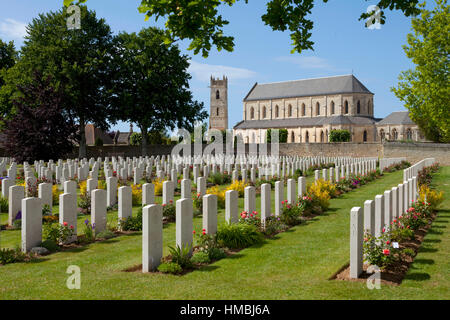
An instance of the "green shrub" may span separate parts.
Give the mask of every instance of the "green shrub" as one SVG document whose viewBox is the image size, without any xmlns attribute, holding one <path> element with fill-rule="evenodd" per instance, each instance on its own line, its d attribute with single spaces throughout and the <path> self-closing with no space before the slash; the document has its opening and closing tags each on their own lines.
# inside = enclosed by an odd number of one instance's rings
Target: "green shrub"
<svg viewBox="0 0 450 320">
<path fill-rule="evenodd" d="M 18 220 L 14 220 L 13 223 L 13 228 L 17 230 L 20 230 L 21 228 L 21 219 L 16 219 Z"/>
<path fill-rule="evenodd" d="M 222 225 L 219 229 L 217 233 L 217 241 L 221 246 L 226 247 L 233 249 L 245 248 L 253 245 L 262 242 L 264 238 L 262 233 L 253 225 L 244 223 L 240 223 L 236 224 L 228 224 Z"/>
<path fill-rule="evenodd" d="M 185 245 L 182 249 L 178 246 L 175 247 L 177 248 L 171 247 L 169 245 L 169 249 L 171 257 L 171 262 L 173 262 L 177 264 L 183 268 L 183 269 L 190 268 L 192 267 L 191 256 L 191 252 L 192 246 Z"/>
<path fill-rule="evenodd" d="M 41 247 L 43 247 L 50 251 L 50 252 L 54 252 L 59 251 L 60 248 L 58 244 L 52 240 L 49 239 L 42 242 Z"/>
<path fill-rule="evenodd" d="M 402 253 L 408 256 L 413 257 L 414 257 L 416 253 L 415 252 L 413 249 L 409 248 L 404 248 L 406 249 L 403 249 Z"/>
<path fill-rule="evenodd" d="M 163 273 L 176 274 L 180 274 L 183 270 L 181 266 L 176 263 L 172 262 L 166 262 L 168 263 L 164 263 L 160 264 L 157 270 Z"/>
<path fill-rule="evenodd" d="M 292 205 L 290 204 L 286 201 L 282 201 L 283 207 L 282 212 L 280 216 L 281 222 L 289 226 L 294 226 L 300 224 L 301 222 L 300 218 L 304 207 L 303 207 L 306 202 L 306 200 L 299 202 L 299 204 L 297 205 Z"/>
<path fill-rule="evenodd" d="M 54 223 L 44 224 L 43 231 L 43 238 L 46 240 L 51 240 L 56 243 L 64 243 L 72 236 L 74 232 L 73 230 L 73 226 L 69 226 L 65 221 L 64 224 Z"/>
<path fill-rule="evenodd" d="M 283 224 L 280 218 L 271 216 L 271 217 L 266 218 L 265 222 L 264 223 L 264 229 L 262 230 L 263 234 L 267 235 L 268 236 L 274 235 L 283 231 L 287 229 L 287 225 Z"/>
<path fill-rule="evenodd" d="M 97 137 L 95 141 L 95 146 L 103 146 L 103 140 L 99 137 Z"/>
<path fill-rule="evenodd" d="M 170 222 L 174 222 L 176 218 L 176 208 L 172 201 L 171 203 L 167 204 L 163 204 L 163 217 L 164 217 Z"/>
<path fill-rule="evenodd" d="M 332 142 L 349 142 L 351 139 L 351 135 L 350 131 L 346 130 L 331 130 L 330 133 L 329 141 Z"/>
<path fill-rule="evenodd" d="M 142 231 L 142 208 L 136 213 L 138 214 L 134 217 L 132 216 L 125 219 L 120 220 L 119 223 L 120 229 L 124 231 Z"/>
<path fill-rule="evenodd" d="M 19 248 L 14 249 L 10 249 L 4 248 L 0 250 L 0 264 L 4 265 L 6 264 L 24 261 L 26 256 Z"/>
<path fill-rule="evenodd" d="M 110 239 L 114 237 L 115 237 L 115 235 L 112 231 L 108 230 L 105 230 L 101 232 L 96 235 L 96 238 L 101 239 Z"/>
<path fill-rule="evenodd" d="M 9 208 L 8 199 L 2 196 L 0 196 L 0 212 L 4 213 L 8 212 Z"/>
<path fill-rule="evenodd" d="M 208 253 L 206 252 L 201 251 L 196 253 L 192 256 L 191 261 L 192 263 L 201 264 L 205 264 L 210 262 L 210 258 Z"/>
<path fill-rule="evenodd" d="M 227 257 L 226 253 L 225 252 L 222 248 L 215 247 L 208 249 L 208 254 L 211 261 L 216 261 Z"/>
<path fill-rule="evenodd" d="M 288 134 L 288 130 L 286 129 L 279 129 L 279 143 L 287 143 Z M 272 129 L 268 129 L 267 132 L 266 137 L 267 143 L 271 143 L 272 139 Z"/>
</svg>

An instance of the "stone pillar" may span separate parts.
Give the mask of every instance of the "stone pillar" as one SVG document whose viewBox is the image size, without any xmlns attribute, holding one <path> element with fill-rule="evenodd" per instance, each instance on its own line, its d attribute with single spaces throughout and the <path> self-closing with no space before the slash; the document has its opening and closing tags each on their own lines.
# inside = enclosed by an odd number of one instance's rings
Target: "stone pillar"
<svg viewBox="0 0 450 320">
<path fill-rule="evenodd" d="M 301 197 L 305 195 L 306 193 L 306 178 L 304 177 L 299 177 L 298 180 L 298 197 Z"/>
<path fill-rule="evenodd" d="M 384 195 L 377 195 L 375 198 L 375 236 L 378 237 L 381 235 L 383 229 L 385 224 L 384 219 L 384 205 L 385 207 L 384 200 Z"/>
<path fill-rule="evenodd" d="M 373 236 L 375 235 L 375 202 L 372 200 L 366 200 L 364 204 L 364 230 L 367 231 Z"/>
<path fill-rule="evenodd" d="M 394 187 L 390 190 L 392 191 L 391 195 L 391 199 L 392 205 L 391 203 L 392 211 L 392 219 L 396 219 L 399 215 L 398 210 L 398 187 Z"/>
<path fill-rule="evenodd" d="M 170 181 L 167 181 L 163 182 L 163 195 L 162 204 L 166 204 L 167 205 L 173 202 L 174 196 L 174 182 Z"/>
<path fill-rule="evenodd" d="M 197 193 L 200 194 L 201 197 L 205 195 L 206 193 L 206 181 L 205 177 L 199 177 L 197 180 Z"/>
<path fill-rule="evenodd" d="M 11 186 L 10 188 L 9 186 L 8 213 L 8 226 L 12 226 L 13 222 L 15 219 L 18 213 L 21 209 L 22 199 L 24 199 L 25 195 L 24 187 L 22 186 Z"/>
<path fill-rule="evenodd" d="M 404 211 L 407 211 L 409 208 L 409 187 L 408 182 L 404 182 L 403 185 L 404 196 L 403 199 L 404 202 L 403 207 Z"/>
<path fill-rule="evenodd" d="M 239 219 L 238 214 L 238 192 L 235 190 L 230 190 L 225 192 L 225 220 L 229 223 L 237 223 Z"/>
<path fill-rule="evenodd" d="M 2 197 L 8 199 L 9 195 L 9 188 L 13 186 L 14 186 L 15 182 L 11 179 L 3 179 L 2 182 Z"/>
<path fill-rule="evenodd" d="M 295 205 L 296 201 L 296 191 L 295 180 L 293 179 L 288 179 L 287 184 L 287 202 L 292 205 Z"/>
<path fill-rule="evenodd" d="M 142 187 L 142 206 L 144 206 L 151 205 L 155 203 L 155 198 L 154 185 L 150 183 L 145 183 Z"/>
<path fill-rule="evenodd" d="M 386 228 L 390 228 L 390 224 L 392 221 L 393 214 L 392 213 L 392 190 L 388 190 L 384 192 L 384 205 L 385 203 L 384 210 L 384 223 Z"/>
<path fill-rule="evenodd" d="M 107 206 L 111 207 L 117 203 L 117 189 L 118 181 L 117 177 L 111 177 L 107 178 Z"/>
<path fill-rule="evenodd" d="M 204 196 L 203 197 L 203 230 L 204 228 L 206 233 L 211 235 L 217 233 L 217 196 L 215 195 L 209 194 Z"/>
<path fill-rule="evenodd" d="M 21 231 L 22 247 L 22 252 L 29 252 L 32 248 L 40 245 L 42 241 L 42 200 L 38 198 L 32 198 L 31 197 L 22 199 L 22 227 Z"/>
<path fill-rule="evenodd" d="M 255 187 L 251 186 L 249 186 L 244 189 L 244 209 L 247 213 L 251 214 L 252 212 L 256 210 L 256 192 Z"/>
<path fill-rule="evenodd" d="M 38 197 L 42 200 L 42 204 L 44 205 L 48 205 L 50 209 L 50 212 L 52 212 L 53 197 L 52 192 L 52 184 L 50 183 L 40 183 L 38 186 Z"/>
<path fill-rule="evenodd" d="M 263 225 L 265 224 L 265 220 L 271 216 L 271 185 L 266 183 L 261 186 L 261 221 Z"/>
<path fill-rule="evenodd" d="M 176 202 L 176 245 L 181 248 L 183 248 L 187 246 L 191 247 L 191 251 L 192 253 L 193 233 L 193 203 L 192 199 L 181 199 Z"/>
<path fill-rule="evenodd" d="M 77 193 L 77 183 L 75 181 L 71 180 L 64 182 L 64 193 L 70 193 L 75 195 L 76 197 Z"/>
<path fill-rule="evenodd" d="M 118 217 L 119 221 L 124 220 L 128 219 L 127 218 L 132 216 L 132 188 L 128 186 L 123 186 L 118 189 Z"/>
<path fill-rule="evenodd" d="M 143 268 L 141 271 L 145 273 L 156 270 L 160 263 L 163 253 L 163 210 L 161 205 L 152 204 L 144 207 L 143 210 L 142 235 L 142 264 Z"/>
<path fill-rule="evenodd" d="M 282 203 L 284 200 L 284 185 L 282 181 L 277 181 L 275 184 L 275 216 L 277 217 L 281 215 L 282 213 L 283 207 Z"/>
<path fill-rule="evenodd" d="M 320 179 L 320 175 L 319 170 L 315 170 L 315 181 L 319 180 Z"/>
<path fill-rule="evenodd" d="M 399 184 L 398 187 L 398 215 L 399 217 L 403 215 L 405 213 L 404 204 L 404 200 L 403 202 L 404 196 L 404 188 L 403 184 Z"/>
<path fill-rule="evenodd" d="M 360 207 L 355 207 L 351 209 L 350 226 L 350 278 L 355 279 L 359 277 L 363 270 L 363 239 L 364 233 L 363 216 L 362 211 Z"/>
<path fill-rule="evenodd" d="M 182 199 L 187 198 L 185 199 L 190 199 L 192 198 L 191 189 L 191 181 L 188 179 L 183 179 L 181 182 L 181 197 Z"/>
<path fill-rule="evenodd" d="M 107 191 L 100 189 L 98 189 L 91 192 L 91 216 L 92 224 L 95 225 L 94 232 L 95 230 L 95 234 L 98 234 L 106 229 L 107 225 L 107 215 L 106 217 L 107 212 L 106 207 L 107 209 Z"/>
<path fill-rule="evenodd" d="M 59 223 L 62 224 L 65 222 L 70 226 L 73 226 L 73 236 L 67 241 L 68 243 L 77 241 L 77 200 L 76 196 L 71 193 L 65 193 L 59 195 Z"/>
</svg>

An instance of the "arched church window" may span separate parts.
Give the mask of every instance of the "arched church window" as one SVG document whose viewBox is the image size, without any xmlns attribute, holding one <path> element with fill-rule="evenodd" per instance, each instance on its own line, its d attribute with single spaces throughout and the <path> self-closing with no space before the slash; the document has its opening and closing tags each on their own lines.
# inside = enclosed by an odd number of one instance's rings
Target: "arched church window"
<svg viewBox="0 0 450 320">
<path fill-rule="evenodd" d="M 216 92 L 216 99 L 220 99 L 220 92 L 218 89 Z"/>
<path fill-rule="evenodd" d="M 219 116 L 219 108 L 216 108 L 216 116 Z"/>
<path fill-rule="evenodd" d="M 250 112 L 250 117 L 253 121 L 254 117 L 254 109 L 255 108 L 251 107 Z"/>
<path fill-rule="evenodd" d="M 309 133 L 310 132 L 306 131 L 305 138 L 305 142 L 308 143 L 309 143 Z"/>
<path fill-rule="evenodd" d="M 365 130 L 363 134 L 363 142 L 367 142 L 367 131 Z"/>
<path fill-rule="evenodd" d="M 288 108 L 288 117 L 292 117 L 292 105 L 289 105 Z"/>
<path fill-rule="evenodd" d="M 360 101 L 358 101 L 357 104 L 357 114 L 360 114 L 361 112 L 361 108 Z"/>
<path fill-rule="evenodd" d="M 333 100 L 331 103 L 331 114 L 335 114 L 335 104 Z"/>
<path fill-rule="evenodd" d="M 316 115 L 319 116 L 320 114 L 320 105 L 318 101 L 316 104 Z"/>
<path fill-rule="evenodd" d="M 306 115 L 306 107 L 304 103 L 303 102 L 301 109 L 302 107 L 301 115 L 304 116 Z"/>
<path fill-rule="evenodd" d="M 295 134 L 293 130 L 291 133 L 291 142 L 294 143 L 295 143 Z"/>
<path fill-rule="evenodd" d="M 349 108 L 348 101 L 345 101 L 344 106 L 344 113 L 347 114 L 349 113 Z"/>
<path fill-rule="evenodd" d="M 275 110 L 275 118 L 278 118 L 279 116 L 279 109 L 278 105 L 276 105 Z"/>
</svg>

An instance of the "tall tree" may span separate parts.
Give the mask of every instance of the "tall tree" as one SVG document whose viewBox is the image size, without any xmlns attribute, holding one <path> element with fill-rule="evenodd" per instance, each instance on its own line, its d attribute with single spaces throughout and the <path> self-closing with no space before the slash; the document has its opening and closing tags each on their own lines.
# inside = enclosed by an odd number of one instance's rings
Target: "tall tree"
<svg viewBox="0 0 450 320">
<path fill-rule="evenodd" d="M 14 66 L 15 63 L 17 58 L 17 52 L 15 49 L 14 44 L 12 41 L 8 43 L 3 42 L 0 38 L 0 88 L 4 83 L 2 73 Z"/>
<path fill-rule="evenodd" d="M 196 55 L 201 51 L 204 57 L 208 56 L 212 46 L 216 46 L 219 51 L 223 49 L 233 52 L 234 44 L 234 37 L 224 35 L 224 26 L 230 23 L 219 14 L 219 6 L 234 6 L 239 0 L 149 0 L 141 0 L 139 11 L 146 14 L 146 20 L 150 17 L 166 19 L 165 27 L 166 33 L 166 41 L 170 42 L 187 39 L 191 40 L 190 47 Z M 313 49 L 314 42 L 310 40 L 314 22 L 308 18 L 314 6 L 314 0 L 270 0 L 265 2 L 258 0 L 261 4 L 265 3 L 267 10 L 261 18 L 265 25 L 269 26 L 275 31 L 285 31 L 289 30 L 293 46 L 292 53 L 296 52 L 300 53 L 304 50 Z M 386 19 L 384 10 L 400 10 L 406 16 L 414 15 L 419 13 L 418 4 L 420 0 L 379 0 L 377 5 L 380 9 L 380 23 L 384 24 Z M 63 0 L 64 4 L 68 6 L 72 3 L 83 3 L 88 0 Z M 360 20 L 371 17 L 374 12 L 369 13 L 365 12 L 360 15 Z M 321 0 L 327 4 L 329 0 Z M 243 0 L 246 4 L 249 0 Z"/>
<path fill-rule="evenodd" d="M 114 94 L 114 103 L 117 119 L 136 123 L 142 132 L 142 154 L 147 154 L 148 133 L 168 129 L 181 128 L 192 129 L 194 122 L 198 120 L 204 120 L 207 116 L 207 112 L 203 110 L 203 104 L 193 100 L 192 94 L 189 90 L 189 81 L 191 77 L 187 71 L 189 66 L 188 57 L 181 54 L 177 46 L 164 43 L 163 32 L 156 28 L 146 28 L 137 33 L 120 33 L 114 40 L 114 59 L 115 73 L 113 90 Z"/>
<path fill-rule="evenodd" d="M 412 33 L 408 34 L 407 39 L 408 45 L 403 46 L 407 56 L 415 65 L 415 69 L 402 72 L 399 78 L 398 88 L 391 88 L 396 95 L 410 112 L 411 119 L 416 122 L 427 139 L 437 142 L 450 142 L 450 105 L 449 101 L 450 93 L 449 73 L 450 31 L 450 20 L 449 7 L 446 0 L 436 0 L 436 7 L 432 10 L 423 9 L 419 17 L 412 19 Z"/>
<path fill-rule="evenodd" d="M 79 128 L 79 157 L 86 157 L 85 125 L 89 122 L 102 129 L 106 130 L 108 126 L 107 120 L 110 113 L 110 100 L 108 88 L 110 87 L 110 66 L 112 43 L 112 34 L 110 28 L 103 19 L 97 18 L 96 13 L 88 10 L 85 6 L 81 6 L 81 29 L 69 30 L 67 26 L 67 19 L 69 15 L 64 8 L 56 12 L 41 14 L 30 23 L 27 29 L 28 33 L 21 54 L 19 62 L 9 70 L 6 76 L 6 83 L 1 90 L 0 96 L 7 96 L 11 102 L 19 93 L 15 90 L 18 84 L 29 82 L 33 69 L 39 70 L 44 76 L 51 75 L 53 84 L 56 88 L 62 85 L 67 98 L 66 111 L 77 120 Z M 7 115 L 14 114 L 14 109 L 12 108 L 3 113 Z"/>
<path fill-rule="evenodd" d="M 4 146 L 8 154 L 20 162 L 27 161 L 56 159 L 63 157 L 72 152 L 73 148 L 73 140 L 76 138 L 77 128 L 72 118 L 65 111 L 66 97 L 62 90 L 55 89 L 51 84 L 51 77 L 42 78 L 42 74 L 35 72 L 30 83 L 24 86 L 19 86 L 18 90 L 21 92 L 21 97 L 17 98 L 13 101 L 16 111 L 15 115 L 10 119 L 6 121 L 4 133 L 6 139 L 5 140 Z"/>
</svg>

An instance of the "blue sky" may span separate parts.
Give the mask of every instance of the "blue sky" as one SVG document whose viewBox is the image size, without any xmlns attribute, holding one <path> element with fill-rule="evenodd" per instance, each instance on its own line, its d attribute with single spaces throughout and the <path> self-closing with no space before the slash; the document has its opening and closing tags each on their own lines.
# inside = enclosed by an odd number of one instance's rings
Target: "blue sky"
<svg viewBox="0 0 450 320">
<path fill-rule="evenodd" d="M 318 0 L 310 18 L 315 22 L 312 39 L 315 43 L 313 51 L 306 51 L 301 54 L 290 54 L 291 44 L 289 33 L 274 32 L 262 22 L 260 17 L 265 11 L 265 1 L 253 0 L 247 4 L 243 1 L 232 7 L 225 7 L 220 11 L 230 23 L 225 29 L 225 33 L 235 37 L 235 51 L 229 52 L 212 50 L 209 57 L 205 59 L 200 55 L 194 56 L 193 52 L 186 50 L 188 42 L 178 42 L 182 52 L 192 57 L 190 71 L 192 75 L 190 86 L 195 98 L 205 103 L 205 108 L 209 111 L 209 79 L 211 75 L 219 76 L 226 75 L 229 79 L 229 127 L 242 120 L 242 101 L 255 82 L 262 83 L 347 74 L 353 74 L 375 94 L 375 117 L 384 117 L 394 111 L 404 110 L 403 105 L 389 89 L 396 84 L 399 73 L 413 66 L 402 49 L 411 26 L 410 18 L 405 17 L 399 12 L 387 12 L 387 22 L 379 29 L 370 30 L 364 27 L 364 21 L 357 21 L 361 13 L 366 11 L 369 5 L 374 5 L 378 1 L 346 0 L 331 0 L 326 4 Z M 0 0 L 0 38 L 4 40 L 14 40 L 18 48 L 22 45 L 25 26 L 40 13 L 60 9 L 63 0 Z M 115 34 L 121 31 L 136 32 L 145 27 L 156 25 L 154 21 L 144 21 L 144 15 L 136 11 L 141 0 L 88 0 L 87 4 L 89 8 L 96 11 L 99 17 L 104 17 Z M 129 131 L 129 124 L 121 123 L 111 128 L 115 130 Z"/>
</svg>

